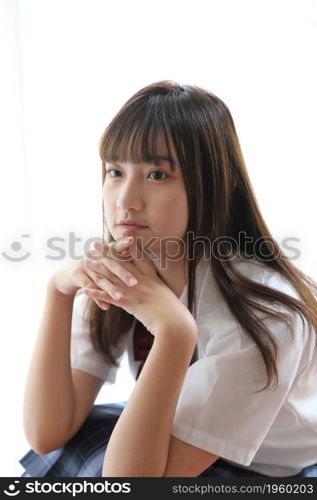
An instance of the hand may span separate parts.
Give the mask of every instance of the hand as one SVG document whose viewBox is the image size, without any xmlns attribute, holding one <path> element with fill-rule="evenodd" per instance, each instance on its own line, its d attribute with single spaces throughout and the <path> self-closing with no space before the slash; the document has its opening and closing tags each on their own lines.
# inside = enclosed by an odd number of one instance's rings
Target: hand
<svg viewBox="0 0 317 500">
<path fill-rule="evenodd" d="M 71 261 L 54 272 L 48 283 L 48 287 L 52 289 L 59 294 L 65 296 L 74 296 L 79 289 L 84 288 L 96 288 L 96 284 L 90 277 L 84 262 L 84 259 L 77 261 Z M 120 239 L 120 241 L 118 240 L 109 244 L 107 248 L 107 253 L 115 256 L 118 258 L 123 258 L 127 255 L 125 251 L 131 243 L 126 239 Z M 94 246 L 103 248 L 101 243 L 95 242 L 87 256 L 94 255 Z M 97 300 L 96 301 L 97 305 L 103 309 L 109 309 L 109 303 L 103 303 Z"/>
<path fill-rule="evenodd" d="M 186 327 L 184 331 L 196 332 L 197 325 L 191 313 L 172 291 L 160 278 L 152 261 L 133 238 L 129 251 L 133 261 L 123 260 L 119 261 L 112 256 L 106 256 L 93 263 L 86 259 L 85 263 L 90 277 L 96 284 L 99 290 L 84 289 L 84 293 L 96 300 L 104 301 L 122 308 L 134 316 L 146 327 L 151 334 L 155 336 L 162 331 L 172 330 L 179 331 Z M 129 286 L 124 276 L 131 276 L 137 278 L 137 284 Z M 115 290 L 124 294 L 121 298 L 116 299 L 114 295 Z"/>
</svg>

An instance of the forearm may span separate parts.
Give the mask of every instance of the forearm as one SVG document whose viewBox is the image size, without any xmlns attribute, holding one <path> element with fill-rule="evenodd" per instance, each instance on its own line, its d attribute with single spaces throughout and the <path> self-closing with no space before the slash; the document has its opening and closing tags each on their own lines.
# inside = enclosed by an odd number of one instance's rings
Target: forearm
<svg viewBox="0 0 317 500">
<path fill-rule="evenodd" d="M 148 357 L 128 402 L 121 415 L 113 431 L 106 450 L 103 467 L 103 477 L 161 477 L 164 472 L 167 460 L 171 430 L 178 399 L 186 372 L 189 366 L 195 345 L 197 332 L 189 331 L 182 331 L 176 332 L 167 331 L 160 335 L 156 336 Z"/>
<path fill-rule="evenodd" d="M 74 410 L 74 391 L 70 363 L 70 338 L 72 311 L 74 297 L 65 297 L 57 293 L 48 285 L 46 293 L 46 300 L 37 338 L 28 373 L 24 393 L 23 418 L 25 434 L 31 446 L 38 449 L 44 453 L 45 449 L 58 441 L 71 423 Z"/>
</svg>

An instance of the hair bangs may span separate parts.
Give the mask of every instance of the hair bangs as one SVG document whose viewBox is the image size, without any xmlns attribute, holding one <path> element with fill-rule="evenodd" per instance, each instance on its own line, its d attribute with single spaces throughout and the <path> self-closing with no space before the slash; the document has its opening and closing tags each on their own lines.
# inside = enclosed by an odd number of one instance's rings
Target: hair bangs
<svg viewBox="0 0 317 500">
<path fill-rule="evenodd" d="M 124 113 L 117 115 L 110 124 L 101 138 L 99 149 L 99 153 L 103 163 L 108 162 L 114 162 L 149 163 L 159 166 L 160 157 L 165 156 L 169 161 L 174 172 L 177 161 L 172 151 L 174 146 L 170 132 L 171 126 L 168 122 L 167 117 L 163 115 L 161 105 L 147 102 L 135 109 L 135 106 L 131 106 L 126 109 Z"/>
</svg>

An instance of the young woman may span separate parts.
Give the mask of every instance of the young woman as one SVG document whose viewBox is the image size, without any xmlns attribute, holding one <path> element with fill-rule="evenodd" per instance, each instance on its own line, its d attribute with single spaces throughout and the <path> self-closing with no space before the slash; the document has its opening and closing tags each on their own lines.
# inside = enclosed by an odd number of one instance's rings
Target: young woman
<svg viewBox="0 0 317 500">
<path fill-rule="evenodd" d="M 180 85 L 171 81 L 161 81 L 143 88 L 127 101 L 108 126 L 101 139 L 104 226 L 108 231 L 107 241 L 82 261 L 66 265 L 55 272 L 48 283 L 45 307 L 26 383 L 24 406 L 24 430 L 32 449 L 19 462 L 27 469 L 23 476 L 105 476 L 110 477 L 159 476 L 317 476 L 317 380 L 316 345 L 317 321 L 316 284 L 291 263 L 271 235 L 260 212 L 248 175 L 231 114 L 224 102 L 209 91 L 192 85 Z M 116 372 L 124 352 L 128 352 L 130 366 L 136 382 L 129 400 L 118 404 L 93 405 L 103 383 L 115 383 Z"/>
</svg>

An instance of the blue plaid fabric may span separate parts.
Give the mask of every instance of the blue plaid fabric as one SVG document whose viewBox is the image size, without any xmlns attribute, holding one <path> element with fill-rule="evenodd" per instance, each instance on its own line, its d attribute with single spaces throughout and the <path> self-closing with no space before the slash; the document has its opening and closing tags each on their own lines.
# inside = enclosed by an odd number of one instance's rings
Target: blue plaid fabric
<svg viewBox="0 0 317 500">
<path fill-rule="evenodd" d="M 126 403 L 125 402 L 95 405 L 79 430 L 64 447 L 41 456 L 32 449 L 18 461 L 26 470 L 20 477 L 102 477 L 102 468 L 105 451 L 113 429 Z M 241 477 L 246 476 L 269 477 L 265 475 L 234 466 L 219 459 L 197 477 Z M 317 477 L 317 463 L 302 470 L 298 475 L 291 477 Z"/>
<path fill-rule="evenodd" d="M 43 455 L 40 455 L 32 449 L 18 461 L 25 468 L 26 472 L 21 475 L 21 477 L 101 477 L 103 461 L 107 444 L 110 438 L 113 429 L 126 403 L 126 402 L 95 405 L 79 430 L 68 442 L 64 447 Z"/>
</svg>

